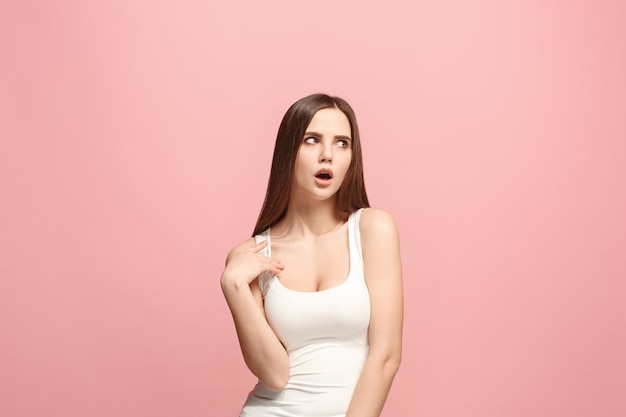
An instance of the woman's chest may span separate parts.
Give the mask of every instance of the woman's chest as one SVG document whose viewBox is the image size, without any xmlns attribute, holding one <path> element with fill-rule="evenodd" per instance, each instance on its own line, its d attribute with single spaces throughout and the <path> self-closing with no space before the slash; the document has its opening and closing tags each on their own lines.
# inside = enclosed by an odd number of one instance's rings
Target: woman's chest
<svg viewBox="0 0 626 417">
<path fill-rule="evenodd" d="M 285 267 L 278 277 L 282 285 L 295 291 L 310 292 L 320 291 L 332 288 L 342 284 L 347 278 L 350 272 L 350 252 L 347 240 L 331 239 L 316 241 L 308 241 L 292 243 L 274 243 L 272 249 L 272 256 L 279 259 L 284 263 Z"/>
</svg>

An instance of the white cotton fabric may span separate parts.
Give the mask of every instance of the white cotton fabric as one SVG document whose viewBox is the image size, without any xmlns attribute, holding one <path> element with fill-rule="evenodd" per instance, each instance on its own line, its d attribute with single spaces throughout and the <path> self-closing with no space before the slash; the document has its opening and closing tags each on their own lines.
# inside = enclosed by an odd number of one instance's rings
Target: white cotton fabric
<svg viewBox="0 0 626 417">
<path fill-rule="evenodd" d="M 337 286 L 317 292 L 303 292 L 291 290 L 283 286 L 275 275 L 268 273 L 259 276 L 259 286 L 263 292 L 266 315 L 269 323 L 288 352 L 290 367 L 290 380 L 282 391 L 270 391 L 259 382 L 250 393 L 239 417 L 345 417 L 354 390 L 369 351 L 368 332 L 370 316 L 370 303 L 368 291 L 364 277 L 359 228 L 360 209 L 349 216 L 348 223 L 350 269 L 347 279 Z M 270 239 L 269 229 L 255 237 L 257 243 Z M 271 241 L 264 250 L 266 256 L 271 256 Z"/>
</svg>

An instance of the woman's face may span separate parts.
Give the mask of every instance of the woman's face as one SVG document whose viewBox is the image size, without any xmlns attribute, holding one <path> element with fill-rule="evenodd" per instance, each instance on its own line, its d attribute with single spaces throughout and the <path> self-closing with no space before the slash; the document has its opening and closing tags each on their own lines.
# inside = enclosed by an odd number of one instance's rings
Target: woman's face
<svg viewBox="0 0 626 417">
<path fill-rule="evenodd" d="M 336 194 L 342 184 L 351 162 L 352 156 L 352 143 L 350 123 L 345 114 L 336 108 L 320 109 L 314 116 L 305 131 L 296 159 L 294 177 L 294 191 L 308 195 L 318 200 L 328 199 Z"/>
</svg>

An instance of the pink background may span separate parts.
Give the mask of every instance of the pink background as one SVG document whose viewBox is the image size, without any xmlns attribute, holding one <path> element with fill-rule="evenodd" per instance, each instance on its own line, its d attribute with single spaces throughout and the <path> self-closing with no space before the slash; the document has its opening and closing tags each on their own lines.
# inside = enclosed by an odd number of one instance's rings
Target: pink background
<svg viewBox="0 0 626 417">
<path fill-rule="evenodd" d="M 624 1 L 468 1 L 404 2 L 320 1 L 286 2 L 108 1 L 3 2 L 0 13 L 1 64 L 0 69 L 0 416 L 124 417 L 236 416 L 254 380 L 243 364 L 229 312 L 217 285 L 227 250 L 250 235 L 264 195 L 277 126 L 288 105 L 305 94 L 320 91 L 341 95 L 354 104 L 362 130 L 366 179 L 372 205 L 392 212 L 401 230 L 406 294 L 406 317 L 403 361 L 383 416 L 469 417 L 626 416 L 626 310 L 626 44 Z"/>
</svg>

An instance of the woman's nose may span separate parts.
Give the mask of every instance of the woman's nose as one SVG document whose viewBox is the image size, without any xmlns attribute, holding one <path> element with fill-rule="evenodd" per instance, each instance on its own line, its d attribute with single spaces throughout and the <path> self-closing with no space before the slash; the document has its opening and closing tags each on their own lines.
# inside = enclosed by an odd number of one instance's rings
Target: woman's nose
<svg viewBox="0 0 626 417">
<path fill-rule="evenodd" d="M 330 146 L 322 146 L 322 148 L 320 154 L 320 162 L 328 162 L 328 163 L 332 162 L 332 147 Z"/>
</svg>

